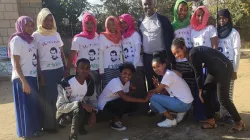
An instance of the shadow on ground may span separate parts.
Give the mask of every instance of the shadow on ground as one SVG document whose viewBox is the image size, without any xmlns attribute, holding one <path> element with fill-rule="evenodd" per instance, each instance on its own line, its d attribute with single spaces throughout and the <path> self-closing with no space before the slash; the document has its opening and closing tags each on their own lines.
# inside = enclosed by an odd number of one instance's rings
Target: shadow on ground
<svg viewBox="0 0 250 140">
<path fill-rule="evenodd" d="M 11 79 L 3 79 L 1 80 L 0 81 L 0 104 L 5 104 L 14 102 L 13 101 L 12 86 L 10 80 Z M 11 95 L 11 96 L 9 95 L 10 93 Z"/>
<path fill-rule="evenodd" d="M 250 140 L 250 135 L 249 131 L 245 131 L 235 134 L 231 134 L 226 131 L 232 126 L 230 125 L 226 125 L 222 126 L 218 121 L 218 128 L 211 130 L 203 130 L 199 129 L 200 123 L 194 122 L 192 116 L 191 116 L 185 121 L 181 123 L 177 126 L 173 128 L 159 128 L 155 125 L 159 119 L 159 116 L 152 117 L 140 116 L 124 116 L 124 123 L 127 127 L 127 131 L 117 131 L 110 129 L 107 122 L 101 123 L 92 128 L 86 127 L 89 132 L 86 136 L 80 136 L 79 139 L 94 140 L 123 140 L 127 139 L 132 140 L 238 140 Z M 60 131 L 56 134 L 47 134 L 40 138 L 35 139 L 37 140 L 68 140 L 69 127 L 58 130 Z M 250 112 L 244 112 L 240 114 L 245 122 L 246 121 L 247 126 L 250 126 Z"/>
</svg>

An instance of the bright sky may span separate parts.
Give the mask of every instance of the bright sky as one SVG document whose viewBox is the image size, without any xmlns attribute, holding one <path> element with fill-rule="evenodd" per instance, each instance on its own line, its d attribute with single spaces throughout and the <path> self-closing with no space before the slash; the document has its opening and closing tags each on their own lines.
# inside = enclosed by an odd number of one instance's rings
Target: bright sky
<svg viewBox="0 0 250 140">
<path fill-rule="evenodd" d="M 100 0 L 87 0 L 92 4 L 101 4 Z"/>
</svg>

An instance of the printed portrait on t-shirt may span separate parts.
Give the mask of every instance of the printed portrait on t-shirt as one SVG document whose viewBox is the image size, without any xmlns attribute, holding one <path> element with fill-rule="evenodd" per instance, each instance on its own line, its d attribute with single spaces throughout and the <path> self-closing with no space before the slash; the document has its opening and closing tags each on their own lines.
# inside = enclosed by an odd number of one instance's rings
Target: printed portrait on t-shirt
<svg viewBox="0 0 250 140">
<path fill-rule="evenodd" d="M 37 55 L 35 54 L 33 54 L 32 60 L 32 64 L 35 68 L 37 65 Z"/>
<path fill-rule="evenodd" d="M 117 61 L 117 52 L 114 50 L 110 52 L 111 60 L 113 62 Z"/>
<path fill-rule="evenodd" d="M 55 60 L 58 58 L 57 53 L 58 52 L 56 48 L 54 47 L 53 47 L 50 49 L 51 57 L 54 61 Z"/>
<path fill-rule="evenodd" d="M 89 57 L 89 60 L 92 61 L 96 60 L 96 56 L 95 58 L 96 53 L 95 50 L 91 49 L 90 49 L 88 53 Z"/>
<path fill-rule="evenodd" d="M 123 52 L 124 50 L 124 57 L 126 60 L 129 56 L 129 52 L 128 48 L 124 48 Z"/>
</svg>

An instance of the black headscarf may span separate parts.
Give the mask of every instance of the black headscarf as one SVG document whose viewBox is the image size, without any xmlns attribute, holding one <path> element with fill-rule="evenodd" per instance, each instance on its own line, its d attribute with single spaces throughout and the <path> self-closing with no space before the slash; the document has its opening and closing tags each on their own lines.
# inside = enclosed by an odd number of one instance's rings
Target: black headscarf
<svg viewBox="0 0 250 140">
<path fill-rule="evenodd" d="M 225 38 L 229 36 L 233 28 L 233 25 L 231 15 L 228 9 L 223 9 L 219 11 L 218 14 L 218 18 L 219 16 L 223 16 L 227 18 L 228 18 L 228 22 L 224 25 L 222 26 L 218 25 L 217 32 L 218 30 L 218 37 L 221 38 Z"/>
</svg>

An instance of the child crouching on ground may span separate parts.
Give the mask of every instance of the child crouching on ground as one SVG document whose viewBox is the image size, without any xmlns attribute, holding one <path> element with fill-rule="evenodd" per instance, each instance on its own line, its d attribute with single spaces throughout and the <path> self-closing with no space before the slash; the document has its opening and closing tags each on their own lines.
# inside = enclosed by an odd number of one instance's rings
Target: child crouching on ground
<svg viewBox="0 0 250 140">
<path fill-rule="evenodd" d="M 165 56 L 165 52 L 155 52 L 153 55 L 152 65 L 154 72 L 158 75 L 163 76 L 162 80 L 154 90 L 149 90 L 148 95 L 152 96 L 150 100 L 151 106 L 160 113 L 164 115 L 167 119 L 159 123 L 158 124 L 159 127 L 170 127 L 175 126 L 178 122 L 182 120 L 184 116 L 184 112 L 186 112 L 191 108 L 193 100 L 193 96 L 192 95 L 189 87 L 185 81 L 174 72 L 168 69 L 167 70 L 168 64 Z M 175 119 L 170 113 L 170 111 L 175 112 L 177 112 L 177 118 Z M 169 96 L 165 94 L 157 94 L 160 93 L 165 89 L 166 89 L 170 96 Z"/>
<path fill-rule="evenodd" d="M 72 123 L 69 138 L 69 140 L 77 140 L 78 138 L 78 133 L 81 134 L 86 134 L 87 132 L 84 128 L 85 123 L 86 124 L 90 124 L 88 125 L 92 126 L 96 123 L 97 103 L 96 91 L 95 91 L 93 79 L 91 78 L 89 74 L 90 70 L 90 63 L 88 59 L 82 58 L 77 61 L 76 75 L 70 76 L 62 80 L 58 86 L 58 93 L 59 93 L 56 105 L 57 107 L 57 112 L 56 116 L 58 121 L 60 125 L 65 126 L 71 123 Z"/>
<path fill-rule="evenodd" d="M 132 63 L 123 63 L 119 68 L 120 72 L 120 76 L 116 78 L 113 78 L 106 86 L 102 92 L 98 99 L 98 106 L 100 110 L 103 110 L 103 113 L 109 113 L 113 115 L 113 117 L 110 125 L 112 129 L 119 130 L 126 130 L 126 127 L 121 123 L 122 115 L 134 112 L 137 108 L 138 103 L 144 103 L 148 102 L 149 98 L 150 97 L 142 98 L 138 98 L 132 97 L 132 93 L 130 89 L 130 81 L 132 77 L 132 75 L 135 71 L 135 69 Z"/>
</svg>

